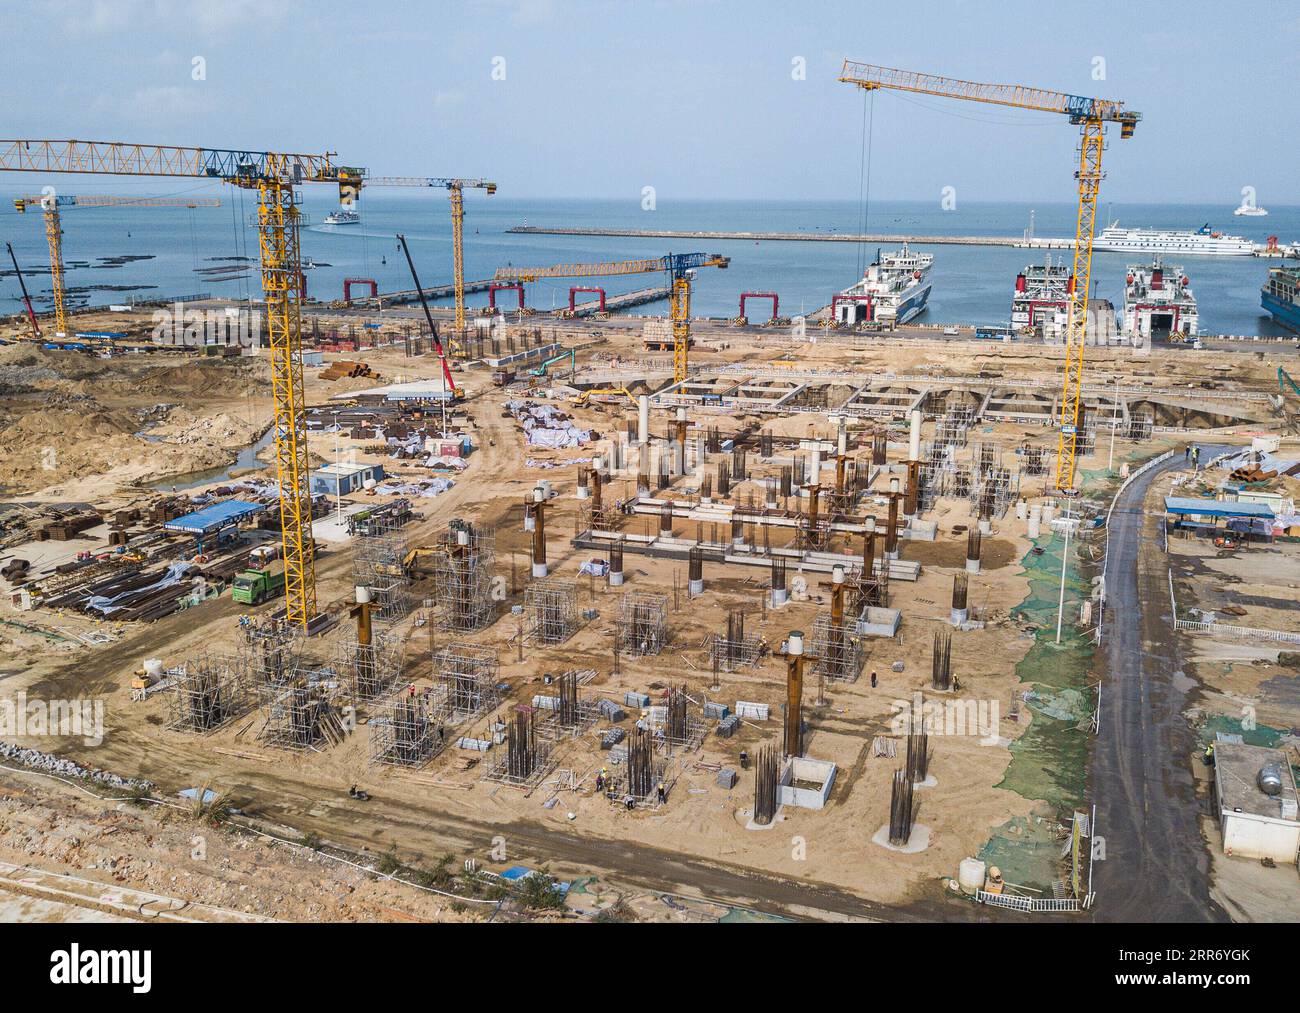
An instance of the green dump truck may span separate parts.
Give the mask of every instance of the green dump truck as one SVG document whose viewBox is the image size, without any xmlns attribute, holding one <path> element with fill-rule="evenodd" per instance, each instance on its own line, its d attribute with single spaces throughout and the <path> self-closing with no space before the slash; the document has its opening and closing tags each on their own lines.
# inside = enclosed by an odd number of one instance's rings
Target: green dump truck
<svg viewBox="0 0 1300 1013">
<path fill-rule="evenodd" d="M 246 569 L 236 576 L 232 585 L 232 601 L 250 605 L 258 605 L 267 599 L 283 593 L 285 586 L 285 575 L 283 565 L 277 562 L 262 568 Z"/>
</svg>

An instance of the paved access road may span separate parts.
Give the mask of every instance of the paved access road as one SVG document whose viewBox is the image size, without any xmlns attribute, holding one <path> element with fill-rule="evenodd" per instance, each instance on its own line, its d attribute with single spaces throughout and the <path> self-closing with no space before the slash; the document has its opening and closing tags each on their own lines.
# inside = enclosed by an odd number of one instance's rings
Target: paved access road
<svg viewBox="0 0 1300 1013">
<path fill-rule="evenodd" d="M 1192 681 L 1181 675 L 1182 664 L 1173 627 L 1159 517 L 1146 517 L 1143 503 L 1155 477 L 1185 465 L 1179 453 L 1133 481 L 1120 497 L 1111 518 L 1107 570 L 1107 629 L 1100 652 L 1105 669 L 1099 732 L 1089 777 L 1097 814 L 1097 832 L 1105 841 L 1105 860 L 1096 864 L 1093 885 L 1097 900 L 1093 915 L 1098 921 L 1187 922 L 1228 920 L 1226 914 L 1209 896 L 1209 856 L 1198 825 L 1199 810 L 1189 759 L 1198 744 L 1183 715 Z M 1202 447 L 1202 462 L 1228 448 Z"/>
</svg>

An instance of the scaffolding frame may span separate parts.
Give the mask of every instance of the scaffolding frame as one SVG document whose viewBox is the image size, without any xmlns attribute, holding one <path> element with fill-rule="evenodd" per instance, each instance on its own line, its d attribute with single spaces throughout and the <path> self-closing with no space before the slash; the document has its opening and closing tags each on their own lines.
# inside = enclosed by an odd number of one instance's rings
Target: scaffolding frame
<svg viewBox="0 0 1300 1013">
<path fill-rule="evenodd" d="M 497 650 L 466 643 L 451 643 L 436 651 L 433 656 L 433 675 L 440 692 L 440 699 L 448 721 L 457 724 L 494 710 L 500 703 L 500 662 Z"/>
<path fill-rule="evenodd" d="M 846 623 L 834 624 L 829 611 L 822 611 L 815 616 L 811 645 L 811 652 L 813 656 L 813 673 L 824 682 L 844 683 L 855 682 L 862 672 L 866 658 L 861 638 L 857 633 L 856 624 Z"/>
<path fill-rule="evenodd" d="M 534 580 L 525 590 L 524 599 L 525 627 L 525 643 L 559 644 L 567 641 L 579 628 L 577 601 L 577 588 L 576 583 L 549 579 Z"/>
<path fill-rule="evenodd" d="M 647 656 L 660 654 L 669 641 L 668 624 L 668 595 L 661 593 L 628 591 L 621 595 L 619 605 L 618 632 L 620 652 L 632 656 Z"/>
<path fill-rule="evenodd" d="M 442 751 L 447 741 L 442 710 L 428 693 L 396 694 L 386 703 L 381 712 L 370 719 L 371 739 L 371 762 L 378 765 L 416 769 L 424 766 Z"/>
<path fill-rule="evenodd" d="M 354 634 L 344 639 L 339 648 L 337 666 L 349 688 L 354 700 L 361 702 L 379 699 L 392 691 L 402 674 L 402 643 L 399 637 L 387 632 L 381 632 L 372 636 L 371 643 L 362 645 Z"/>
<path fill-rule="evenodd" d="M 349 699 L 342 681 L 332 669 L 300 669 L 291 682 L 282 686 L 265 688 L 263 692 L 263 708 L 266 718 L 258 739 L 270 747 L 298 751 L 317 748 L 317 744 L 323 741 L 331 745 L 341 744 L 346 733 L 341 714 Z"/>
<path fill-rule="evenodd" d="M 185 664 L 179 673 L 173 675 L 170 715 L 167 727 L 171 730 L 207 734 L 224 726 L 251 708 L 245 669 L 241 659 L 219 654 L 203 654 Z"/>
<path fill-rule="evenodd" d="M 408 549 L 407 538 L 402 528 L 404 522 L 389 512 L 370 517 L 356 538 L 354 554 L 354 584 L 371 590 L 371 616 L 375 622 L 390 624 L 398 622 L 410 613 L 414 605 L 404 564 Z"/>
<path fill-rule="evenodd" d="M 736 610 L 729 613 L 727 634 L 714 633 L 709 643 L 709 657 L 715 671 L 734 672 L 744 667 L 751 667 L 757 665 L 760 657 L 761 641 L 757 635 L 746 635 L 745 630 L 745 615 L 743 611 Z"/>
<path fill-rule="evenodd" d="M 434 620 L 437 630 L 467 632 L 483 629 L 492 622 L 494 611 L 493 589 L 495 553 L 495 531 L 484 530 L 455 518 L 440 539 L 433 554 Z"/>
</svg>

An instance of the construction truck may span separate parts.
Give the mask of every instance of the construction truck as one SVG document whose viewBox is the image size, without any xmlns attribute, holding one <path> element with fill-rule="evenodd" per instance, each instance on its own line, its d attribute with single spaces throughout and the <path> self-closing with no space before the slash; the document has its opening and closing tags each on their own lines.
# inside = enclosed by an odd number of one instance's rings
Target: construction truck
<svg viewBox="0 0 1300 1013">
<path fill-rule="evenodd" d="M 282 594 L 285 588 L 285 571 L 281 562 L 264 567 L 246 569 L 236 576 L 232 583 L 232 601 L 249 605 L 259 605 L 269 598 Z"/>
</svg>

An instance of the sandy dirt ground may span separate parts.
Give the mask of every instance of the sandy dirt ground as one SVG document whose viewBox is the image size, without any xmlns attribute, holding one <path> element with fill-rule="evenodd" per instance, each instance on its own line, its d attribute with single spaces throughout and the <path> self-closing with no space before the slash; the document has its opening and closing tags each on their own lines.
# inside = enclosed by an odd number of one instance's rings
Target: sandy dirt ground
<svg viewBox="0 0 1300 1013">
<path fill-rule="evenodd" d="M 254 711 L 203 737 L 167 730 L 168 695 L 132 702 L 128 682 L 147 657 L 175 665 L 206 651 L 236 651 L 242 608 L 223 598 L 148 625 L 94 624 L 84 616 L 25 613 L 21 620 L 58 632 L 100 628 L 113 640 L 94 649 L 0 626 L 0 690 L 48 699 L 92 696 L 105 702 L 108 732 L 101 744 L 46 739 L 38 746 L 104 769 L 157 782 L 163 795 L 204 782 L 228 791 L 249 814 L 357 850 L 395 847 L 404 860 L 427 863 L 447 853 L 498 870 L 520 861 L 573 878 L 596 876 L 604 889 L 637 898 L 641 916 L 689 920 L 712 908 L 677 909 L 647 897 L 677 891 L 721 906 L 846 917 L 879 917 L 911 910 L 971 917 L 971 908 L 947 899 L 947 880 L 1004 822 L 1034 812 L 1036 801 L 997 787 L 1011 758 L 1007 747 L 1035 718 L 1028 707 L 1006 720 L 1021 689 L 1013 669 L 1031 645 L 1022 624 L 1009 616 L 1029 591 L 1021 561 L 1032 546 L 1014 512 L 996 520 L 969 598 L 985 615 L 985 628 L 953 632 L 953 663 L 963 701 L 995 703 L 1002 711 L 996 735 L 933 735 L 932 783 L 917 790 L 928 846 L 908 855 L 871 842 L 888 818 L 890 777 L 899 761 L 871 755 L 876 736 L 898 738 L 896 713 L 929 690 L 933 633 L 947 630 L 953 575 L 964 568 L 968 503 L 942 500 L 927 517 L 939 524 L 936 542 L 902 542 L 902 558 L 922 564 L 918 582 L 893 581 L 891 605 L 905 616 L 897 639 L 871 641 L 862 678 L 830 689 L 823 707 L 806 690 L 807 753 L 839 768 L 827 808 L 819 812 L 786 807 L 770 830 L 748 829 L 755 783 L 749 770 L 730 791 L 717 784 L 717 769 L 738 767 L 739 752 L 779 738 L 785 662 L 772 656 L 714 683 L 703 644 L 737 607 L 749 611 L 747 629 L 776 647 L 792 629 L 809 630 L 829 600 L 823 575 L 807 574 L 810 599 L 765 609 L 766 568 L 706 563 L 705 593 L 688 599 L 685 563 L 628 554 L 626 591 L 658 591 L 670 596 L 670 646 L 656 657 L 612 659 L 619 591 L 577 573 L 592 553 L 568 544 L 577 525 L 576 468 L 590 461 L 596 446 L 553 451 L 528 446 L 483 369 L 458 374 L 469 396 L 463 426 L 477 449 L 449 492 L 413 502 L 420 516 L 405 529 L 408 545 L 429 544 L 456 516 L 495 531 L 497 570 L 507 589 L 491 627 L 460 639 L 498 651 L 508 707 L 548 692 L 545 677 L 573 669 L 595 669 L 582 695 L 620 700 L 629 689 L 657 696 L 680 683 L 698 700 L 768 702 L 773 718 L 667 757 L 668 804 L 629 812 L 594 792 L 594 776 L 607 761 L 593 728 L 555 745 L 551 774 L 528 793 L 482 780 L 483 766 L 452 745 L 419 772 L 396 771 L 369 763 L 371 708 L 361 707 L 357 729 L 342 745 L 298 754 L 270 750 L 256 739 L 265 717 Z M 0 382 L 31 388 L 5 404 L 0 420 L 16 436 L 5 453 L 8 493 L 33 501 L 85 500 L 102 507 L 140 501 L 140 483 L 230 462 L 270 421 L 265 362 L 113 361 L 11 348 L 0 350 Z M 162 894 L 185 887 L 204 903 L 281 918 L 321 918 L 446 917 L 436 903 L 389 896 L 365 881 L 260 843 L 223 841 L 221 876 L 185 858 L 183 825 L 144 828 L 136 810 L 111 808 L 97 817 L 168 842 L 155 857 L 112 869 Z M 828 340 L 797 350 L 799 368 L 1006 374 L 1056 385 L 1058 350 L 883 342 L 868 350 Z M 529 573 L 522 499 L 543 478 L 558 491 L 547 519 L 551 575 L 574 582 L 579 608 L 596 613 L 562 646 L 519 645 L 514 615 Z M 1136 362 L 1100 351 L 1096 375 L 1136 383 L 1265 387 L 1270 364 L 1245 353 L 1231 382 L 1212 360 L 1179 351 Z M 26 783 L 0 806 L 0 858 L 82 868 L 101 861 L 26 829 L 53 820 L 44 791 Z M 431 676 L 430 652 L 457 638 L 416 624 L 422 608 L 391 631 L 403 641 L 403 681 L 424 686 Z M 330 545 L 317 561 L 318 600 L 340 614 L 353 595 L 352 552 Z M 713 357 L 757 367 L 791 355 L 788 339 L 754 330 L 730 335 Z M 367 361 L 385 379 L 437 376 L 435 358 L 407 359 L 399 348 L 326 356 Z M 624 406 L 554 403 L 607 436 L 636 414 Z M 1026 442 L 1049 446 L 1050 430 L 988 424 L 970 435 L 1011 450 Z M 771 421 L 776 435 L 831 437 L 824 414 Z M 376 381 L 321 381 L 310 368 L 305 381 L 310 405 Z M 610 329 L 599 352 L 626 361 L 641 357 L 634 332 Z M 348 621 L 305 646 L 305 656 L 323 661 L 336 656 Z M 731 432 L 753 419 L 698 412 L 692 421 Z M 632 475 L 610 481 L 605 495 L 616 501 L 634 492 Z M 1021 486 L 1026 499 L 1042 496 L 1052 480 L 1045 476 Z M 375 798 L 363 806 L 346 797 L 349 784 L 363 784 Z M 332 435 L 310 440 L 316 458 L 332 459 Z M 1104 471 L 1110 448 L 1101 446 L 1081 467 Z M 425 472 L 412 462 L 385 462 L 399 478 Z M 365 441 L 344 440 L 342 451 L 370 461 Z M 457 734 L 488 734 L 486 717 L 457 729 Z M 1119 440 L 1115 466 L 1143 447 Z M 46 444 L 55 447 L 56 473 L 41 465 Z M 695 523 L 680 519 L 675 534 L 694 538 Z M 428 581 L 414 585 L 417 601 L 432 593 Z M 667 416 L 656 414 L 651 430 L 661 436 Z M 386 498 L 356 495 L 355 503 L 371 505 Z"/>
</svg>

